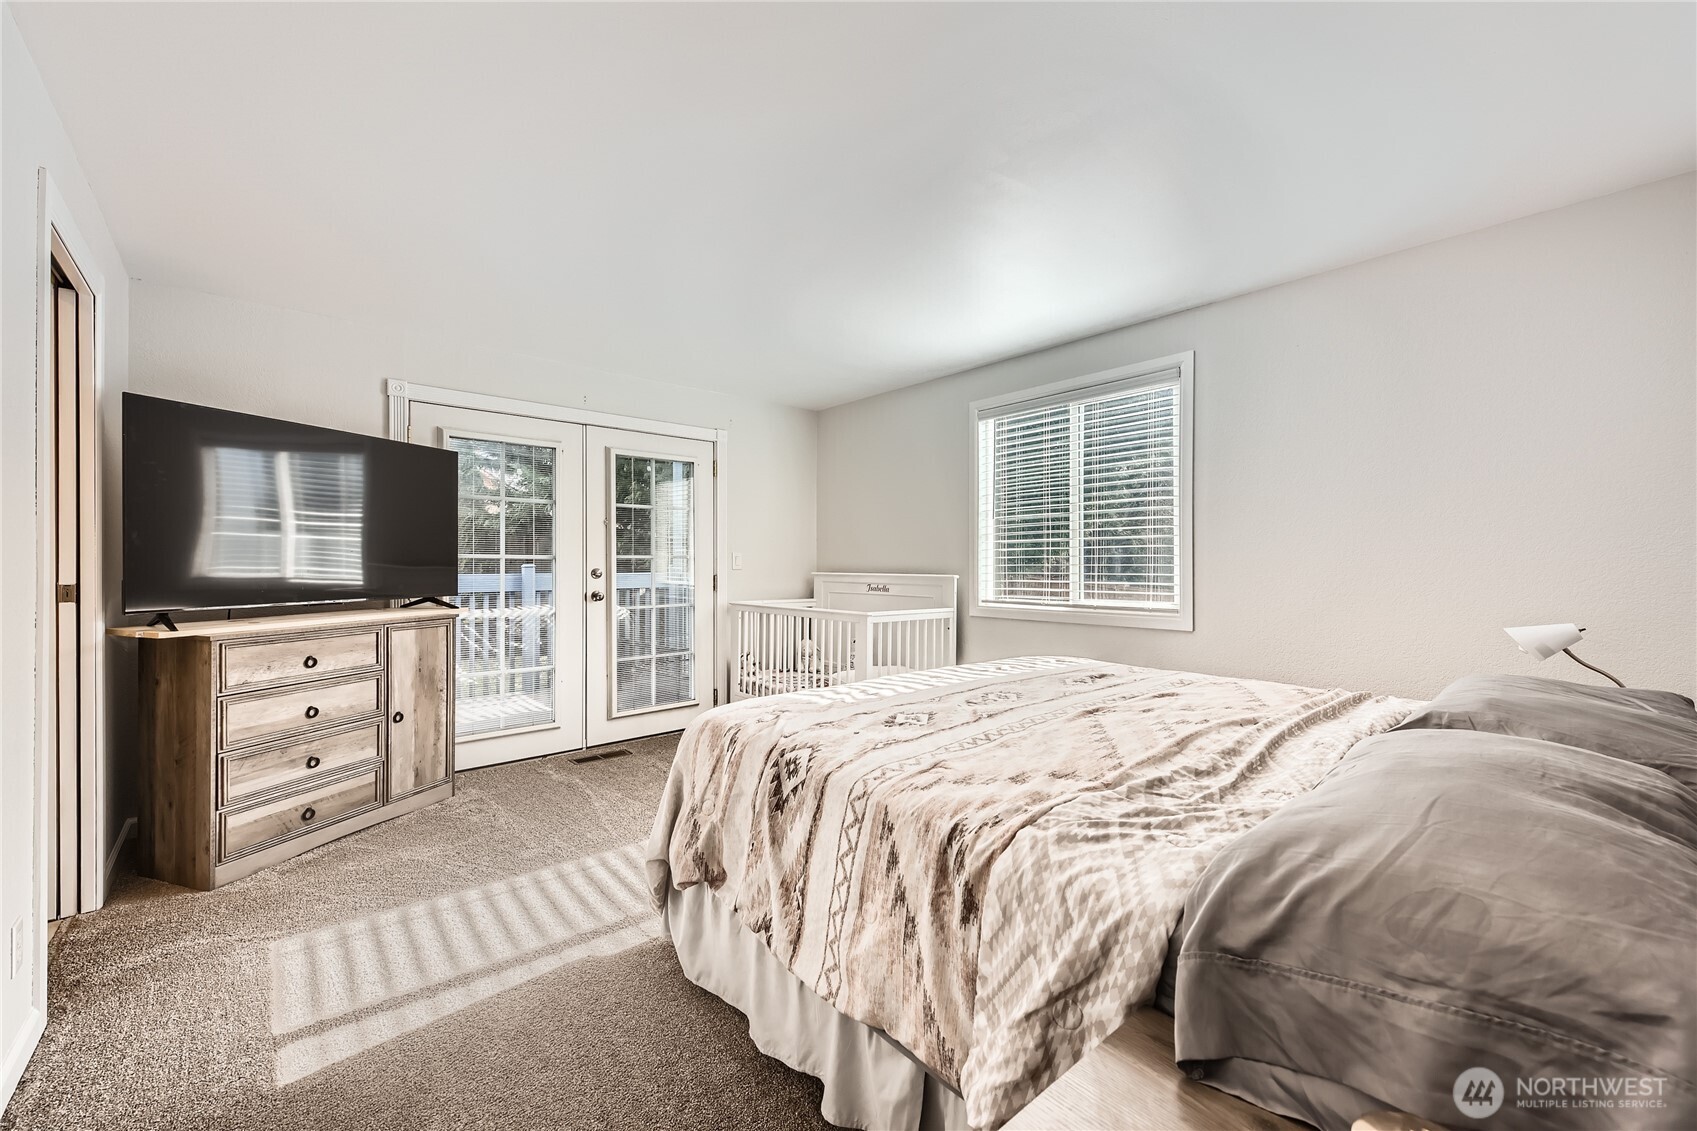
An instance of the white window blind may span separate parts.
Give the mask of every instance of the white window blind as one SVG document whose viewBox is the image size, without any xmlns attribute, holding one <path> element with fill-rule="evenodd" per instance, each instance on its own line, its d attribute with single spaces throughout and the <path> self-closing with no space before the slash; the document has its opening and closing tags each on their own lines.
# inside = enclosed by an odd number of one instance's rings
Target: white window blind
<svg viewBox="0 0 1697 1131">
<path fill-rule="evenodd" d="M 1044 610 L 1066 610 L 1161 617 L 1188 617 L 1187 565 L 1187 360 L 1169 358 L 1166 367 L 1126 375 L 1126 370 L 975 407 L 978 441 L 978 604 Z"/>
</svg>

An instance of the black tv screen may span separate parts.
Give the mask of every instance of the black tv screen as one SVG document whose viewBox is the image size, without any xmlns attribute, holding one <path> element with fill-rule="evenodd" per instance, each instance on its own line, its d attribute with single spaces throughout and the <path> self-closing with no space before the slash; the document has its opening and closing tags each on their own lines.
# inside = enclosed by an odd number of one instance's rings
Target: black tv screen
<svg viewBox="0 0 1697 1131">
<path fill-rule="evenodd" d="M 127 613 L 450 595 L 456 591 L 456 454 L 449 451 L 128 393 L 123 398 L 123 603 Z"/>
</svg>

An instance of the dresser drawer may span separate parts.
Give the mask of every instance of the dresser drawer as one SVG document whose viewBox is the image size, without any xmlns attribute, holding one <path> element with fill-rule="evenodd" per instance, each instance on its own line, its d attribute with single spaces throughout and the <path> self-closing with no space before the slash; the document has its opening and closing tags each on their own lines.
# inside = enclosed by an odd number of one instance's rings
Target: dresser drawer
<svg viewBox="0 0 1697 1131">
<path fill-rule="evenodd" d="M 220 859 L 227 860 L 266 845 L 319 828 L 376 806 L 380 802 L 378 770 L 373 768 L 356 776 L 326 784 L 250 808 L 221 814 Z"/>
<path fill-rule="evenodd" d="M 220 700 L 221 726 L 221 746 L 229 748 L 299 731 L 325 729 L 336 723 L 378 713 L 381 709 L 380 680 L 374 676 L 367 679 L 328 685 L 316 685 L 265 696 L 253 696 Z"/>
<path fill-rule="evenodd" d="M 235 805 L 252 797 L 332 774 L 363 762 L 376 762 L 382 755 L 382 733 L 380 723 L 247 754 L 226 755 L 220 758 L 219 803 L 221 807 Z"/>
<path fill-rule="evenodd" d="M 241 690 L 302 679 L 375 668 L 380 664 L 380 633 L 374 629 L 355 633 L 294 640 L 225 644 L 220 651 L 220 684 L 223 691 Z"/>
</svg>

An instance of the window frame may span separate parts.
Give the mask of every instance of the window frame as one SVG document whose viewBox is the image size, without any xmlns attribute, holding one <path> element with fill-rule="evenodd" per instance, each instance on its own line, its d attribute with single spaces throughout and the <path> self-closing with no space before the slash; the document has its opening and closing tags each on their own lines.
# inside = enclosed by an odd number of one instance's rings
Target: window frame
<svg viewBox="0 0 1697 1131">
<path fill-rule="evenodd" d="M 971 402 L 967 413 L 972 461 L 971 492 L 973 570 L 968 595 L 968 615 L 976 617 L 1117 626 L 1190 632 L 1194 630 L 1194 350 Z M 1126 390 L 1167 381 L 1175 368 L 1179 374 L 1179 402 L 1175 552 L 1179 600 L 1177 610 L 1129 609 L 1087 604 L 1046 605 L 984 599 L 984 514 L 981 506 L 983 464 L 980 426 L 983 415 L 1024 403 L 1067 397 L 1068 402 L 1087 398 L 1093 390 L 1111 385 Z"/>
</svg>

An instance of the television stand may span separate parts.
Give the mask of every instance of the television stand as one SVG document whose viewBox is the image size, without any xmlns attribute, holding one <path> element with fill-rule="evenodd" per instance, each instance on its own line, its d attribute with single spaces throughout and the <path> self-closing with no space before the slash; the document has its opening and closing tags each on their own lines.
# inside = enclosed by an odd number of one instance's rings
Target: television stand
<svg viewBox="0 0 1697 1131">
<path fill-rule="evenodd" d="M 440 597 L 420 597 L 403 603 L 400 607 L 405 608 L 413 608 L 428 605 L 439 606 L 445 608 L 459 610 L 458 606 Z"/>
<path fill-rule="evenodd" d="M 179 631 L 168 612 L 157 612 L 147 623 L 146 627 L 162 626 L 171 633 Z"/>
<path fill-rule="evenodd" d="M 209 890 L 339 838 L 451 796 L 454 766 L 455 610 L 384 608 L 189 622 L 176 631 L 158 627 L 113 628 L 111 636 L 136 639 L 141 696 L 137 725 L 144 787 L 140 792 L 140 865 L 147 876 Z"/>
</svg>

